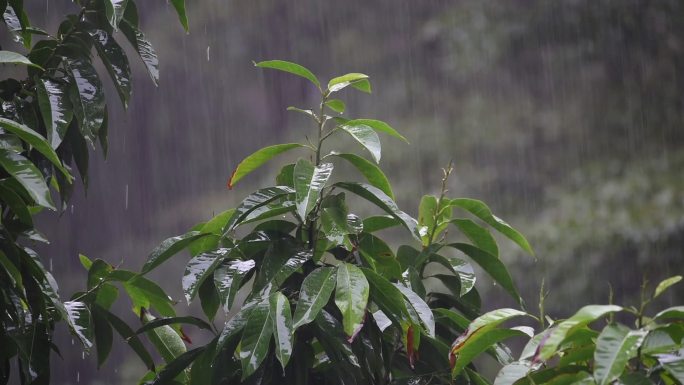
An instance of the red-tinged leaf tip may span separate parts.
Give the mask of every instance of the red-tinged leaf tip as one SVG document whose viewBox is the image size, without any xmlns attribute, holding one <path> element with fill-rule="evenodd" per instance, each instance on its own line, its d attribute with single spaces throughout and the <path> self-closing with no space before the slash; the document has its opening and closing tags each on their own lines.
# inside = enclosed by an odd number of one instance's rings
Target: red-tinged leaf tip
<svg viewBox="0 0 684 385">
<path fill-rule="evenodd" d="M 350 343 L 350 345 L 359 333 L 363 327 L 363 326 L 365 323 L 368 314 L 369 313 L 365 312 L 362 320 L 359 326 L 347 340 Z"/>
<path fill-rule="evenodd" d="M 181 335 L 181 339 L 187 343 L 190 344 L 192 344 L 192 341 L 190 337 L 186 334 L 182 328 L 180 330 Z"/>
<path fill-rule="evenodd" d="M 533 356 L 532 365 L 534 365 L 540 362 L 541 361 L 540 357 L 541 353 L 541 349 L 542 349 L 545 343 L 552 333 L 548 332 L 541 338 L 541 339 L 535 351 Z"/>
<path fill-rule="evenodd" d="M 236 168 L 231 174 L 231 175 L 227 183 L 227 188 L 230 190 L 232 190 L 233 186 L 233 179 L 237 170 Z"/>
<path fill-rule="evenodd" d="M 139 319 L 140 317 L 141 323 L 144 319 L 144 317 L 147 312 L 145 308 L 143 307 L 141 307 L 140 310 Z"/>
<path fill-rule="evenodd" d="M 413 340 L 414 336 L 413 325 L 410 325 L 407 331 L 407 351 L 409 360 L 409 364 L 412 370 L 413 369 L 414 369 L 415 364 L 416 354 L 414 347 L 414 342 Z"/>
<path fill-rule="evenodd" d="M 455 365 L 456 359 L 456 355 L 455 355 L 452 350 L 449 355 L 450 368 L 451 368 L 452 370 Z"/>
</svg>

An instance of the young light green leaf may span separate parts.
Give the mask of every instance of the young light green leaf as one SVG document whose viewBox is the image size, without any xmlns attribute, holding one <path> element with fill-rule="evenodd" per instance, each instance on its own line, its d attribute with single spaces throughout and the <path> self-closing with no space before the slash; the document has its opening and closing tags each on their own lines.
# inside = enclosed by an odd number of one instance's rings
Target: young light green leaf
<svg viewBox="0 0 684 385">
<path fill-rule="evenodd" d="M 345 88 L 350 85 L 364 92 L 369 93 L 371 92 L 371 87 L 367 75 L 359 73 L 350 73 L 345 75 L 331 79 L 328 84 L 328 92 L 330 93 L 339 91 Z"/>
<path fill-rule="evenodd" d="M 151 252 L 142 268 L 141 274 L 145 274 L 147 273 L 161 264 L 171 257 L 187 247 L 193 242 L 208 235 L 207 233 L 202 233 L 198 231 L 191 231 L 182 235 L 169 238 L 165 240 Z"/>
<path fill-rule="evenodd" d="M 663 310 L 656 314 L 654 317 L 655 320 L 670 319 L 684 319 L 684 306 L 674 306 L 676 307 L 671 307 Z"/>
<path fill-rule="evenodd" d="M 294 178 L 295 192 L 297 207 L 297 212 L 302 220 L 306 220 L 308 213 L 315 207 L 319 200 L 321 191 L 324 187 L 332 173 L 333 167 L 332 163 L 324 163 L 318 166 L 314 166 L 310 161 L 301 158 L 296 164 L 294 170 Z"/>
<path fill-rule="evenodd" d="M 348 122 L 340 126 L 343 130 L 347 132 L 365 148 L 370 152 L 376 163 L 379 163 L 381 156 L 381 144 L 378 136 L 373 129 L 366 125 L 362 124 L 351 124 Z"/>
<path fill-rule="evenodd" d="M 625 371 L 627 363 L 630 359 L 636 356 L 637 352 L 647 333 L 647 330 L 636 330 L 632 331 L 623 325 L 613 324 L 605 327 L 601 332 L 596 341 L 596 347 L 594 355 L 594 378 L 597 385 L 608 385 L 618 378 Z"/>
<path fill-rule="evenodd" d="M 485 222 L 520 246 L 525 251 L 534 256 L 534 252 L 525 237 L 511 226 L 501 219 L 495 216 L 484 202 L 478 200 L 466 198 L 459 198 L 450 200 L 450 205 L 461 208 L 469 212 Z"/>
<path fill-rule="evenodd" d="M 371 233 L 385 229 L 401 225 L 401 222 L 394 217 L 390 215 L 377 215 L 368 217 L 363 220 L 363 226 L 362 228 L 364 232 Z"/>
<path fill-rule="evenodd" d="M 273 332 L 275 343 L 275 348 L 276 358 L 280 361 L 283 371 L 287 365 L 293 350 L 293 340 L 294 338 L 292 324 L 292 315 L 289 301 L 287 297 L 280 292 L 277 292 L 270 296 L 270 309 Z"/>
<path fill-rule="evenodd" d="M 56 81 L 48 79 L 36 79 L 36 86 L 38 101 L 47 135 L 47 141 L 55 150 L 61 143 L 66 134 L 68 126 L 73 117 L 73 111 L 69 103 L 68 97 L 64 85 Z"/>
<path fill-rule="evenodd" d="M 677 275 L 666 279 L 659 283 L 654 292 L 653 296 L 654 300 L 657 297 L 670 287 L 675 284 L 681 281 L 682 280 L 682 276 L 681 275 Z"/>
<path fill-rule="evenodd" d="M 188 19 L 186 13 L 185 0 L 171 0 L 171 2 L 176 11 L 177 14 L 180 22 L 186 32 L 189 32 L 189 26 Z"/>
<path fill-rule="evenodd" d="M 371 128 L 377 132 L 381 132 L 401 140 L 405 142 L 405 143 L 409 143 L 407 139 L 398 132 L 387 123 L 379 120 L 371 119 L 354 119 L 346 122 L 343 124 L 350 125 L 362 125 L 367 126 Z"/>
<path fill-rule="evenodd" d="M 461 374 L 464 368 L 476 357 L 487 350 L 495 344 L 509 338 L 516 336 L 525 336 L 526 334 L 520 330 L 510 329 L 489 329 L 485 330 L 482 329 L 472 334 L 467 340 L 463 341 L 460 345 L 453 347 L 450 354 L 454 363 L 452 367 L 452 379 Z"/>
<path fill-rule="evenodd" d="M 233 215 L 224 228 L 224 234 L 225 234 L 233 230 L 239 225 L 255 210 L 275 200 L 286 196 L 295 192 L 293 189 L 286 186 L 276 186 L 258 190 L 245 198 L 235 210 Z"/>
<path fill-rule="evenodd" d="M 230 261 L 226 264 L 219 266 L 214 273 L 214 277 L 215 285 L 218 291 L 225 312 L 227 312 L 231 309 L 235 298 L 244 278 L 255 266 L 255 261 L 251 260 L 243 261 L 237 260 L 235 261 Z"/>
<path fill-rule="evenodd" d="M 41 173 L 31 161 L 16 152 L 0 149 L 0 165 L 21 184 L 32 199 L 40 206 L 55 210 L 50 193 L 49 189 Z"/>
<path fill-rule="evenodd" d="M 224 259 L 230 251 L 230 249 L 221 249 L 216 252 L 204 253 L 194 257 L 187 263 L 182 282 L 182 286 L 188 305 L 194 297 L 195 297 L 200 286 L 204 281 L 206 279 L 213 274 L 216 268 Z"/>
<path fill-rule="evenodd" d="M 249 377 L 257 370 L 268 353 L 271 336 L 273 332 L 273 327 L 271 308 L 268 297 L 254 306 L 251 310 L 246 325 L 245 324 L 240 347 L 239 356 L 242 367 L 242 379 Z"/>
<path fill-rule="evenodd" d="M 393 200 L 395 199 L 391 186 L 386 176 L 378 166 L 362 157 L 349 153 L 342 153 L 332 152 L 331 154 L 347 161 L 357 168 L 372 186 L 376 187 L 384 192 L 389 197 Z"/>
<path fill-rule="evenodd" d="M 337 281 L 335 297 L 335 302 L 342 315 L 342 320 L 344 331 L 351 340 L 361 329 L 365 316 L 369 295 L 370 286 L 363 272 L 357 266 L 347 263 L 343 263 L 338 266 L 336 275 Z"/>
<path fill-rule="evenodd" d="M 10 51 L 0 51 L 0 64 L 20 64 L 29 66 L 37 68 L 42 70 L 44 69 L 40 66 L 31 62 L 28 58 L 18 53 Z"/>
<path fill-rule="evenodd" d="M 286 144 L 279 144 L 263 148 L 253 153 L 240 162 L 232 174 L 227 185 L 229 189 L 232 189 L 237 182 L 257 168 L 259 167 L 274 157 L 282 153 L 298 147 L 304 147 L 304 145 L 296 143 L 290 143 Z"/>
<path fill-rule="evenodd" d="M 70 329 L 78 338 L 87 350 L 92 347 L 93 333 L 90 310 L 85 303 L 78 301 L 67 301 L 63 303 L 67 314 L 67 323 Z"/>
<path fill-rule="evenodd" d="M 293 318 L 293 330 L 294 330 L 313 321 L 321 310 L 327 303 L 336 285 L 336 276 L 333 274 L 335 270 L 330 267 L 322 267 L 313 271 L 306 277 L 302 283 L 297 304 Z"/>
<path fill-rule="evenodd" d="M 286 61 L 278 60 L 271 60 L 269 61 L 263 61 L 255 64 L 255 66 L 262 68 L 267 68 L 274 69 L 290 73 L 307 79 L 317 86 L 319 90 L 321 89 L 319 80 L 316 77 L 311 71 L 304 67 L 298 64 Z"/>
<path fill-rule="evenodd" d="M 499 250 L 496 241 L 488 230 L 469 219 L 455 219 L 450 222 L 455 225 L 474 245 L 481 249 L 498 258 L 499 256 Z"/>
<path fill-rule="evenodd" d="M 338 99 L 328 99 L 324 104 L 332 110 L 341 114 L 344 113 L 346 107 L 344 102 Z"/>
</svg>

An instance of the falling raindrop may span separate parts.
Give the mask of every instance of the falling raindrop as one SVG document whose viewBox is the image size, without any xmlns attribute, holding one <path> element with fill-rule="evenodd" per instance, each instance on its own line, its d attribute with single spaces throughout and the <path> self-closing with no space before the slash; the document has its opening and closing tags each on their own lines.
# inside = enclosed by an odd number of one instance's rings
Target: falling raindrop
<svg viewBox="0 0 684 385">
<path fill-rule="evenodd" d="M 210 61 L 210 46 L 207 46 L 206 53 L 207 57 L 207 61 Z"/>
<path fill-rule="evenodd" d="M 125 186 L 125 210 L 129 209 L 128 208 L 129 196 L 129 186 L 127 183 Z"/>
<path fill-rule="evenodd" d="M 71 344 L 74 345 L 74 340 L 72 337 L 71 342 Z"/>
<path fill-rule="evenodd" d="M 72 215 L 74 212 L 74 206 L 72 203 L 71 207 L 71 211 L 70 209 Z"/>
<path fill-rule="evenodd" d="M 85 353 L 86 352 L 82 351 L 82 360 L 85 360 Z"/>
<path fill-rule="evenodd" d="M 51 257 L 50 256 L 49 263 L 49 268 L 51 272 L 53 269 L 53 261 Z"/>
<path fill-rule="evenodd" d="M 80 372 L 77 371 L 76 381 L 77 383 L 80 382 Z"/>
</svg>

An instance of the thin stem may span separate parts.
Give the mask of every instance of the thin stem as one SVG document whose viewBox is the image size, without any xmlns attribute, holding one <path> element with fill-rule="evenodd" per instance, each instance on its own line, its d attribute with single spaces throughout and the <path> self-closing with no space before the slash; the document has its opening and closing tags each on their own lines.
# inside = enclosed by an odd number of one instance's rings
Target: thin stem
<svg viewBox="0 0 684 385">
<path fill-rule="evenodd" d="M 441 213 L 441 206 L 446 194 L 448 191 L 447 186 L 447 182 L 450 175 L 453 170 L 453 160 L 450 161 L 447 168 L 443 169 L 443 175 L 440 196 L 437 202 L 437 206 L 433 218 L 433 227 L 429 236 L 428 241 L 429 239 L 428 245 L 433 243 L 437 228 L 437 222 L 439 217 Z"/>
<path fill-rule="evenodd" d="M 318 133 L 315 160 L 315 166 L 318 167 L 321 161 L 321 150 L 323 141 L 328 137 L 323 135 L 323 131 L 325 126 L 326 120 L 324 117 L 324 108 L 328 95 L 324 92 L 320 103 L 319 114 L 313 117 L 317 124 Z M 315 253 L 317 221 L 319 207 L 317 206 L 307 218 L 302 218 L 306 221 L 309 238 L 309 248 Z"/>
</svg>

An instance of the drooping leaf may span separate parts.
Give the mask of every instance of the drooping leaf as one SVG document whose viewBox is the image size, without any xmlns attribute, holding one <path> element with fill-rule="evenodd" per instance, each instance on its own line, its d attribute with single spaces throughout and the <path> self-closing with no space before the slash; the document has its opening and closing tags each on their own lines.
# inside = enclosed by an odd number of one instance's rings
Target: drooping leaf
<svg viewBox="0 0 684 385">
<path fill-rule="evenodd" d="M 179 317 L 173 317 L 157 318 L 150 321 L 133 333 L 136 335 L 147 332 L 156 328 L 168 325 L 183 324 L 188 324 L 196 326 L 202 329 L 208 330 L 212 329 L 211 325 L 204 321 L 198 318 L 191 316 L 183 316 Z"/>
<path fill-rule="evenodd" d="M 378 166 L 362 157 L 354 154 L 346 153 L 338 153 L 334 152 L 330 154 L 346 160 L 359 170 L 369 183 L 371 185 L 381 190 L 389 197 L 393 200 L 395 199 L 391 186 L 386 176 Z"/>
<path fill-rule="evenodd" d="M 283 283 L 297 270 L 302 267 L 304 263 L 312 258 L 312 250 L 304 250 L 296 251 L 289 247 L 284 246 L 277 241 L 269 247 L 264 258 L 264 261 L 261 267 L 259 276 L 255 280 L 252 293 L 256 295 L 267 295 L 272 292 L 278 290 Z"/>
<path fill-rule="evenodd" d="M 66 320 L 70 329 L 79 339 L 86 349 L 92 348 L 93 331 L 90 311 L 84 302 L 77 301 L 67 301 L 63 303 L 66 310 L 67 316 Z"/>
<path fill-rule="evenodd" d="M 102 312 L 112 326 L 143 362 L 149 370 L 154 371 L 155 369 L 154 362 L 151 356 L 139 338 L 135 334 L 133 330 L 121 319 L 109 311 L 96 307 L 95 308 L 95 312 Z"/>
<path fill-rule="evenodd" d="M 656 314 L 654 317 L 655 320 L 670 319 L 676 319 L 674 318 L 684 319 L 684 306 L 675 306 L 663 310 Z"/>
<path fill-rule="evenodd" d="M 40 108 L 47 134 L 47 141 L 54 150 L 59 146 L 66 134 L 69 125 L 73 117 L 73 111 L 71 108 L 65 87 L 59 82 L 47 79 L 37 79 L 36 85 L 38 100 Z"/>
<path fill-rule="evenodd" d="M 41 173 L 31 161 L 16 152 L 0 149 L 0 165 L 21 184 L 32 199 L 39 205 L 55 211 L 55 207 L 52 201 L 49 189 Z"/>
<path fill-rule="evenodd" d="M 215 252 L 207 253 L 203 253 L 191 259 L 186 266 L 185 272 L 182 281 L 182 285 L 185 296 L 188 303 L 194 298 L 204 280 L 211 276 L 216 268 L 224 259 L 230 251 L 230 249 L 222 249 Z"/>
<path fill-rule="evenodd" d="M 401 292 L 393 284 L 383 277 L 371 270 L 366 268 L 360 268 L 366 277 L 369 283 L 370 291 L 369 300 L 375 303 L 382 311 L 384 315 L 394 322 L 400 324 L 407 324 L 410 320 L 410 316 L 407 309 Z"/>
<path fill-rule="evenodd" d="M 321 191 L 324 187 L 332 173 L 333 167 L 332 163 L 324 163 L 318 166 L 314 166 L 310 161 L 301 158 L 296 164 L 294 170 L 294 179 L 295 193 L 297 205 L 297 212 L 302 220 L 306 220 L 307 215 L 316 205 L 320 197 Z"/>
<path fill-rule="evenodd" d="M 611 383 L 615 380 L 625 371 L 628 361 L 637 355 L 637 351 L 648 332 L 644 330 L 638 330 L 632 331 L 623 325 L 613 324 L 605 327 L 601 332 L 596 341 L 596 347 L 594 355 L 594 378 L 597 385 L 606 385 Z"/>
<path fill-rule="evenodd" d="M 18 64 L 30 66 L 42 70 L 44 69 L 40 66 L 31 62 L 28 58 L 18 53 L 10 51 L 0 51 L 0 64 Z"/>
<path fill-rule="evenodd" d="M 267 68 L 274 69 L 294 74 L 307 79 L 310 81 L 320 89 L 320 82 L 312 72 L 304 67 L 298 64 L 290 62 L 279 60 L 271 60 L 269 61 L 263 61 L 255 64 L 255 66 L 262 68 Z"/>
<path fill-rule="evenodd" d="M 517 381 L 527 376 L 527 375 L 534 367 L 530 361 L 518 361 L 505 365 L 498 373 L 494 381 L 494 385 L 513 385 Z"/>
<path fill-rule="evenodd" d="M 475 333 L 479 331 L 483 331 L 492 329 L 504 322 L 514 317 L 525 316 L 527 313 L 514 309 L 506 308 L 493 310 L 478 317 L 470 323 L 465 333 L 460 336 L 452 345 L 452 350 L 465 342 Z"/>
<path fill-rule="evenodd" d="M 342 315 L 342 322 L 345 334 L 352 338 L 360 331 L 364 320 L 369 296 L 370 286 L 363 272 L 357 266 L 347 263 L 342 263 L 337 267 L 336 282 L 335 302 Z"/>
<path fill-rule="evenodd" d="M 100 313 L 93 310 L 92 315 L 94 331 L 94 336 L 97 355 L 98 369 L 102 366 L 109 354 L 111 350 L 113 339 L 113 330 L 107 319 Z"/>
<path fill-rule="evenodd" d="M 236 260 L 234 261 L 230 261 L 226 264 L 219 266 L 214 273 L 215 286 L 217 287 L 221 301 L 223 305 L 224 311 L 228 312 L 232 307 L 234 300 L 245 276 L 255 267 L 255 260 L 250 260 L 244 261 Z"/>
<path fill-rule="evenodd" d="M 353 232 L 348 223 L 348 209 L 345 202 L 345 197 L 344 193 L 333 195 L 329 195 L 322 200 L 320 208 L 321 226 L 323 232 L 330 241 L 341 245 L 344 241 L 344 236 Z"/>
<path fill-rule="evenodd" d="M 224 233 L 230 232 L 243 222 L 248 215 L 255 210 L 275 200 L 286 196 L 295 192 L 293 189 L 285 186 L 276 186 L 261 189 L 256 191 L 245 198 L 235 210 L 233 215 L 224 228 Z"/>
<path fill-rule="evenodd" d="M 125 8 L 126 10 L 128 0 L 105 0 L 105 6 L 106 16 L 109 23 L 114 30 L 118 29 L 119 22 L 123 19 Z"/>
<path fill-rule="evenodd" d="M 321 267 L 310 273 L 304 280 L 301 286 L 299 297 L 293 317 L 293 331 L 298 328 L 313 321 L 328 301 L 336 284 L 336 277 L 334 274 L 335 270 L 330 267 Z"/>
<path fill-rule="evenodd" d="M 68 61 L 67 67 L 69 68 L 72 78 L 72 83 L 70 89 L 73 90 L 71 101 L 74 108 L 74 112 L 78 120 L 81 133 L 93 143 L 97 137 L 98 132 L 103 123 L 105 111 L 105 100 L 103 88 L 98 75 L 96 71 L 90 63 L 82 59 L 74 59 Z"/>
<path fill-rule="evenodd" d="M 123 20 L 119 26 L 122 32 L 141 58 L 149 74 L 155 85 L 158 85 L 159 79 L 159 67 L 158 58 L 156 53 L 150 42 L 146 40 L 144 34 L 137 29 L 137 21 L 134 25 L 127 20 Z M 130 2 L 126 9 L 130 9 L 133 2 Z"/>
<path fill-rule="evenodd" d="M 363 125 L 371 128 L 377 132 L 381 132 L 384 133 L 408 143 L 408 140 L 388 124 L 382 121 L 377 120 L 373 119 L 354 119 L 346 122 L 345 124 L 352 125 Z"/>
<path fill-rule="evenodd" d="M 211 321 L 213 321 L 219 308 L 221 307 L 220 298 L 217 288 L 215 286 L 213 279 L 205 279 L 199 287 L 198 296 L 200 300 L 200 304 L 203 312 L 207 317 Z"/>
<path fill-rule="evenodd" d="M 123 285 L 133 304 L 133 310 L 137 313 L 141 313 L 143 308 L 153 308 L 162 315 L 168 317 L 172 317 L 176 315 L 173 306 L 173 302 L 171 299 L 158 284 L 139 275 L 136 275 L 124 281 Z M 116 272 L 120 273 L 121 269 L 110 273 L 109 277 L 114 279 Z"/>
<path fill-rule="evenodd" d="M 4 252 L 0 251 L 0 266 L 6 271 L 14 286 L 21 291 L 23 291 L 23 281 L 21 273 L 17 267 L 7 256 Z"/>
<path fill-rule="evenodd" d="M 373 186 L 361 183 L 339 182 L 334 184 L 334 186 L 347 190 L 373 203 L 396 219 L 409 230 L 413 236 L 419 239 L 418 228 L 416 220 L 398 208 L 396 204 L 392 199 L 379 189 Z"/>
<path fill-rule="evenodd" d="M 473 334 L 465 341 L 455 349 L 453 347 L 451 352 L 454 362 L 452 366 L 452 379 L 461 374 L 463 370 L 472 360 L 495 344 L 506 339 L 516 336 L 526 336 L 524 332 L 512 329 L 490 329 L 479 331 Z"/>
<path fill-rule="evenodd" d="M 20 221 L 26 225 L 33 227 L 33 222 L 32 217 L 27 204 L 18 194 L 4 183 L 0 183 L 0 198 L 10 209 L 17 217 Z"/>
<path fill-rule="evenodd" d="M 188 351 L 185 352 L 166 364 L 159 372 L 151 385 L 159 385 L 174 384 L 174 379 L 176 379 L 180 376 L 183 384 L 189 380 L 186 369 L 203 353 L 206 348 L 205 346 Z"/>
<path fill-rule="evenodd" d="M 218 339 L 216 350 L 217 353 L 221 351 L 227 342 L 240 333 L 246 325 L 251 313 L 257 305 L 264 300 L 260 298 L 256 300 L 245 304 L 240 309 L 233 317 L 226 321 Z"/>
<path fill-rule="evenodd" d="M 123 105 L 127 108 L 131 92 L 131 72 L 129 63 L 126 55 L 120 46 L 110 34 L 102 30 L 94 30 L 89 33 L 95 43 L 95 47 L 109 74 L 114 84 Z M 106 0 L 116 2 L 120 5 L 128 0 Z"/>
<path fill-rule="evenodd" d="M 682 280 L 682 276 L 681 275 L 677 275 L 666 279 L 659 283 L 654 292 L 653 297 L 654 298 L 658 297 L 661 294 L 670 287 L 675 284 L 681 281 Z"/>
<path fill-rule="evenodd" d="M 185 0 L 171 0 L 171 2 L 176 11 L 178 15 L 179 20 L 186 32 L 189 32 L 189 24 L 188 19 L 186 13 Z"/>
<path fill-rule="evenodd" d="M 280 154 L 295 148 L 304 147 L 302 144 L 296 143 L 289 143 L 287 144 L 281 144 L 265 147 L 253 153 L 241 161 L 232 173 L 227 185 L 229 189 L 232 189 L 237 182 L 250 173 L 274 157 Z"/>
<path fill-rule="evenodd" d="M 459 198 L 450 200 L 450 205 L 461 208 L 469 212 L 485 222 L 520 246 L 525 251 L 534 256 L 534 252 L 525 237 L 511 226 L 501 219 L 493 215 L 489 207 L 483 202 L 478 200 L 466 198 Z"/>
<path fill-rule="evenodd" d="M 381 146 L 379 138 L 376 132 L 370 127 L 364 124 L 356 123 L 350 124 L 351 121 L 345 123 L 340 126 L 344 131 L 348 133 L 365 148 L 369 151 L 376 163 L 379 163 L 381 156 Z"/>
<path fill-rule="evenodd" d="M 178 357 L 187 352 L 187 349 L 180 336 L 170 325 L 164 325 L 149 329 L 146 333 L 150 341 L 167 364 L 173 361 Z M 144 325 L 157 319 L 143 308 L 141 311 L 141 320 Z"/>
<path fill-rule="evenodd" d="M 142 269 L 141 274 L 145 274 L 163 263 L 171 257 L 187 247 L 193 242 L 208 235 L 207 233 L 203 233 L 196 231 L 191 231 L 182 235 L 169 238 L 165 240 L 150 253 Z"/>
<path fill-rule="evenodd" d="M 242 367 L 242 378 L 243 380 L 250 376 L 257 370 L 268 353 L 271 336 L 273 332 L 273 324 L 271 320 L 271 308 L 268 297 L 256 305 L 251 311 L 243 332 L 240 348 L 239 356 Z"/>
<path fill-rule="evenodd" d="M 401 222 L 394 217 L 389 215 L 377 215 L 368 217 L 363 220 L 363 231 L 367 233 L 371 233 L 396 226 L 401 225 Z"/>
<path fill-rule="evenodd" d="M 499 257 L 499 253 L 498 246 L 495 240 L 488 230 L 469 219 L 455 219 L 450 221 L 477 247 L 494 256 Z"/>
<path fill-rule="evenodd" d="M 403 294 L 407 301 L 409 313 L 413 313 L 419 319 L 414 319 L 414 322 L 422 325 L 427 335 L 433 339 L 435 336 L 435 321 L 434 316 L 430 308 L 421 297 L 410 289 L 400 284 L 394 284 L 401 292 Z"/>
<path fill-rule="evenodd" d="M 375 271 L 389 280 L 400 279 L 402 270 L 400 265 L 390 247 L 381 239 L 371 234 L 362 234 L 359 239 L 358 247 L 361 254 L 367 263 L 372 266 Z"/>
<path fill-rule="evenodd" d="M 218 337 L 215 337 L 210 343 L 205 346 L 205 350 L 195 359 L 190 370 L 190 380 L 189 385 L 202 385 L 211 384 L 214 374 L 214 364 L 216 353 L 215 349 Z"/>
<path fill-rule="evenodd" d="M 191 255 L 195 256 L 201 253 L 216 249 L 219 245 L 219 239 L 225 226 L 234 213 L 235 209 L 229 209 L 217 215 L 205 223 L 196 230 L 201 232 L 215 235 L 214 237 L 210 236 L 204 237 L 196 241 L 189 246 L 189 248 Z"/>
<path fill-rule="evenodd" d="M 359 73 L 350 73 L 331 79 L 328 84 L 328 92 L 330 93 L 339 91 L 351 85 L 351 86 L 360 90 L 367 93 L 371 93 L 371 87 L 367 75 Z"/>
<path fill-rule="evenodd" d="M 287 366 L 293 350 L 293 340 L 292 315 L 289 301 L 287 297 L 280 292 L 277 292 L 270 296 L 270 309 L 273 332 L 275 343 L 275 351 L 276 357 L 280 362 L 283 369 Z"/>
</svg>

